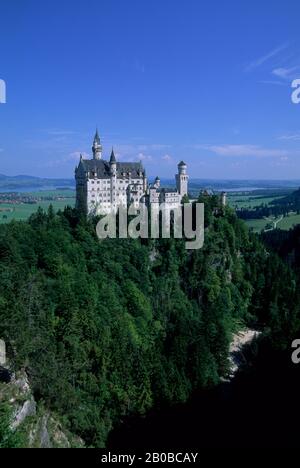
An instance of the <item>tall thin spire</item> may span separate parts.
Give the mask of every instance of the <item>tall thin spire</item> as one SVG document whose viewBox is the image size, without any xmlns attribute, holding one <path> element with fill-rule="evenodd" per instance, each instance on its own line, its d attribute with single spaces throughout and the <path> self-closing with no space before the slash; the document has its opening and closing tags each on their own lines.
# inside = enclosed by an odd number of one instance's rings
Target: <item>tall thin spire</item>
<svg viewBox="0 0 300 468">
<path fill-rule="evenodd" d="M 95 142 L 99 144 L 100 144 L 100 139 L 98 129 L 98 127 L 96 127 L 96 131 L 94 139 L 94 144 Z"/>
<path fill-rule="evenodd" d="M 98 160 L 102 158 L 102 147 L 98 131 L 98 128 L 96 128 L 96 131 L 94 139 L 92 148 L 93 154 L 93 159 L 97 159 Z"/>
<path fill-rule="evenodd" d="M 116 158 L 115 156 L 113 147 L 112 146 L 112 150 L 110 158 L 110 163 L 116 163 Z"/>
</svg>

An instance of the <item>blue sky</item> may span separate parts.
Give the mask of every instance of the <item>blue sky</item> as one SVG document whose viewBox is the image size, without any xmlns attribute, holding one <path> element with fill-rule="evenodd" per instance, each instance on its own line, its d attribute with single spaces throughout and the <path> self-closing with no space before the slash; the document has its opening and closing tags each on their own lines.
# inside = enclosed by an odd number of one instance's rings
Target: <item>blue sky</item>
<svg viewBox="0 0 300 468">
<path fill-rule="evenodd" d="M 291 80 L 300 77 L 300 5 L 298 0 L 254 1 L 146 0 L 0 0 L 0 79 L 5 80 L 7 88 L 7 104 L 0 104 L 0 173 L 12 175 L 17 173 L 51 177 L 72 177 L 79 153 L 90 154 L 93 135 L 98 124 L 106 158 L 113 144 L 119 160 L 143 160 L 149 174 L 173 178 L 178 160 L 184 159 L 188 163 L 190 176 L 203 178 L 260 179 L 281 179 L 300 178 L 300 106 L 291 103 Z"/>
</svg>

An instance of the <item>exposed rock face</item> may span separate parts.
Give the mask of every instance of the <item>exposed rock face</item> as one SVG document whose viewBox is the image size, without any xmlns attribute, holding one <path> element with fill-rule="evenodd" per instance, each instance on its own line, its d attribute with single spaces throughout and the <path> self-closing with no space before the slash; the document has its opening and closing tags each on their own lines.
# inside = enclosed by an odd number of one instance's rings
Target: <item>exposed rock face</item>
<svg viewBox="0 0 300 468">
<path fill-rule="evenodd" d="M 36 403 L 33 398 L 29 398 L 31 399 L 25 401 L 23 405 L 16 410 L 14 417 L 14 419 L 11 425 L 12 429 L 15 429 L 21 425 L 22 423 L 27 417 L 36 415 Z"/>
<path fill-rule="evenodd" d="M 11 383 L 20 390 L 20 393 L 24 395 L 30 392 L 30 386 L 27 375 L 25 371 L 21 371 L 18 376 L 17 378 L 16 375 L 13 375 Z"/>
<path fill-rule="evenodd" d="M 229 354 L 230 370 L 228 380 L 231 380 L 242 365 L 246 364 L 246 359 L 244 355 L 244 350 L 246 346 L 251 344 L 260 334 L 258 331 L 250 329 L 245 329 L 235 334 L 230 345 Z"/>
<path fill-rule="evenodd" d="M 41 418 L 40 436 L 40 447 L 43 448 L 51 448 L 52 446 L 48 430 L 48 425 L 49 415 L 47 414 Z"/>
<path fill-rule="evenodd" d="M 55 446 L 58 447 L 71 448 L 71 444 L 68 438 L 64 432 L 62 427 L 58 421 L 52 418 L 50 418 L 49 424 L 51 425 L 51 429 L 52 439 Z M 78 438 L 77 441 L 79 446 L 83 446 L 83 442 Z"/>
<path fill-rule="evenodd" d="M 15 409 L 14 413 L 14 417 L 11 425 L 12 429 L 17 429 L 24 421 L 27 417 L 36 415 L 36 403 L 33 397 L 30 392 L 30 387 L 29 383 L 28 378 L 25 372 L 22 372 L 17 379 L 15 375 L 12 375 L 11 384 L 15 391 L 15 397 L 10 399 L 10 403 L 13 403 Z"/>
<path fill-rule="evenodd" d="M 16 374 L 10 374 L 11 376 L 8 383 L 0 382 L 0 400 L 5 401 L 13 407 L 13 419 L 11 423 L 12 430 L 21 430 L 27 434 L 27 442 L 26 447 L 31 448 L 61 448 L 84 447 L 83 441 L 79 438 L 65 431 L 57 419 L 48 411 L 37 404 L 33 397 L 28 377 L 24 370 Z"/>
</svg>

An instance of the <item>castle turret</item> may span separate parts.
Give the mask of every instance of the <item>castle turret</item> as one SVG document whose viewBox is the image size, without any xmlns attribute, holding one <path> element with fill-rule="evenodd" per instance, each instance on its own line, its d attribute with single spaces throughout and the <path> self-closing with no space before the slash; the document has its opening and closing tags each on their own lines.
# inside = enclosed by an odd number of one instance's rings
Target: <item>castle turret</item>
<svg viewBox="0 0 300 468">
<path fill-rule="evenodd" d="M 157 176 L 155 179 L 154 183 L 154 187 L 156 188 L 160 188 L 160 178 Z"/>
<path fill-rule="evenodd" d="M 178 165 L 178 174 L 176 174 L 176 182 L 177 190 L 181 196 L 182 197 L 188 194 L 188 181 L 189 177 L 187 174 L 187 166 L 185 162 L 181 161 Z"/>
<path fill-rule="evenodd" d="M 102 159 L 102 146 L 100 140 L 99 133 L 98 135 L 98 130 L 97 128 L 96 133 L 94 139 L 92 148 L 93 154 L 93 159 L 100 160 L 98 159 Z"/>
<path fill-rule="evenodd" d="M 226 206 L 227 198 L 227 194 L 226 192 L 222 192 L 221 195 L 221 205 L 225 207 Z"/>
<path fill-rule="evenodd" d="M 148 185 L 146 171 L 144 168 L 143 173 L 143 189 L 145 193 L 147 190 Z"/>
<path fill-rule="evenodd" d="M 113 148 L 112 149 L 112 150 L 110 158 L 110 165 L 111 171 L 114 175 L 116 173 L 117 163 Z"/>
<path fill-rule="evenodd" d="M 113 148 L 112 149 L 109 165 L 110 163 L 111 181 L 111 203 L 112 209 L 114 212 L 117 208 L 117 163 Z"/>
</svg>

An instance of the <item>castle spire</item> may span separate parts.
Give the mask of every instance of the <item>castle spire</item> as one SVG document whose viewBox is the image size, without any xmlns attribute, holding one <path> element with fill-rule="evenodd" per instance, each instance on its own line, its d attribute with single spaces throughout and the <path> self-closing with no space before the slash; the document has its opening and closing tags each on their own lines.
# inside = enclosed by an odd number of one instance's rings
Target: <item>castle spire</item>
<svg viewBox="0 0 300 468">
<path fill-rule="evenodd" d="M 100 139 L 98 131 L 98 129 L 96 126 L 96 131 L 94 139 L 94 144 L 96 141 L 99 145 L 100 143 Z"/>
<path fill-rule="evenodd" d="M 116 158 L 115 156 L 113 147 L 112 146 L 112 150 L 110 158 L 110 162 L 111 164 L 116 163 Z"/>
<path fill-rule="evenodd" d="M 94 139 L 92 148 L 93 154 L 93 159 L 100 160 L 98 159 L 102 159 L 102 147 L 98 131 L 98 128 L 96 128 L 96 131 Z"/>
</svg>

